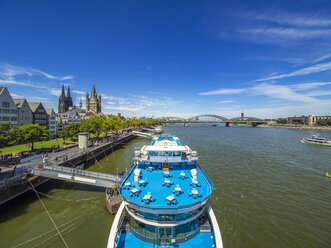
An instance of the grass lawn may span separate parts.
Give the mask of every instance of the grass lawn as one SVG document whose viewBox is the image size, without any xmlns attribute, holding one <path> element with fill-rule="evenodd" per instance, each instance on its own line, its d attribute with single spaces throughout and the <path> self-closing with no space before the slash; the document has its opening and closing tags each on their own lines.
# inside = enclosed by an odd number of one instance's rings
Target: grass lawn
<svg viewBox="0 0 331 248">
<path fill-rule="evenodd" d="M 35 150 L 38 149 L 45 148 L 49 148 L 53 147 L 54 144 L 56 148 L 57 147 L 58 143 L 60 147 L 64 146 L 62 137 L 57 139 L 51 140 L 50 141 L 38 142 L 34 143 L 34 146 Z M 31 147 L 27 147 L 24 143 L 23 145 L 20 145 L 3 148 L 0 148 L 1 154 L 11 153 L 15 154 L 26 151 L 30 151 L 31 149 Z M 75 143 L 66 139 L 66 144 L 71 143 Z"/>
</svg>

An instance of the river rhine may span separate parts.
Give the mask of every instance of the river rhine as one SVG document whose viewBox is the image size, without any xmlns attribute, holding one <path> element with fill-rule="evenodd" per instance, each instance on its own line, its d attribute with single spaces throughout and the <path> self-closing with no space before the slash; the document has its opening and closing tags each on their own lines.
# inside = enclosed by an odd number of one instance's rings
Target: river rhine
<svg viewBox="0 0 331 248">
<path fill-rule="evenodd" d="M 324 177 L 326 171 L 331 172 L 331 148 L 299 143 L 302 138 L 312 135 L 313 131 L 294 130 L 269 128 L 191 126 L 187 127 L 177 126 L 165 127 L 166 132 L 179 136 L 184 144 L 199 152 L 199 163 L 214 183 L 215 188 L 210 200 L 219 223 L 225 248 L 290 247 L 324 248 L 331 247 L 331 179 Z M 109 214 L 105 204 L 104 191 L 95 187 L 57 181 L 52 181 L 38 188 L 45 195 L 42 199 L 64 237 L 70 248 L 106 247 L 109 232 L 114 217 Z M 57 235 L 50 220 L 32 191 L 0 208 L 0 247 L 65 247 Z M 147 139 L 137 138 L 92 166 L 88 170 L 110 173 L 116 173 L 116 167 L 120 171 L 131 165 L 133 149 L 146 143 Z M 319 133 L 325 137 L 331 139 L 331 133 Z"/>
</svg>

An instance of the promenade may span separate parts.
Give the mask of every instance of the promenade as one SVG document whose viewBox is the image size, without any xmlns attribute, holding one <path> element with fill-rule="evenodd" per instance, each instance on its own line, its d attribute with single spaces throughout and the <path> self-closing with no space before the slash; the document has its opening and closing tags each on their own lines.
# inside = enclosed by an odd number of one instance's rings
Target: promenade
<svg viewBox="0 0 331 248">
<path fill-rule="evenodd" d="M 119 132 L 110 136 L 101 138 L 97 141 L 93 140 L 89 142 L 89 147 L 85 149 L 80 149 L 76 146 L 62 151 L 56 152 L 48 153 L 47 157 L 39 157 L 23 163 L 9 166 L 2 166 L 2 171 L 0 174 L 0 204 L 1 204 L 27 191 L 26 182 L 27 184 L 27 173 L 33 168 L 44 165 L 53 166 L 58 166 L 75 167 L 79 166 L 83 169 L 87 164 L 91 164 L 97 161 L 98 158 L 103 157 L 117 149 L 117 147 L 121 146 L 137 136 L 132 135 L 132 130 L 129 131 Z M 39 177 L 35 177 L 30 178 L 39 184 L 48 181 L 48 178 L 42 178 L 42 182 Z"/>
</svg>

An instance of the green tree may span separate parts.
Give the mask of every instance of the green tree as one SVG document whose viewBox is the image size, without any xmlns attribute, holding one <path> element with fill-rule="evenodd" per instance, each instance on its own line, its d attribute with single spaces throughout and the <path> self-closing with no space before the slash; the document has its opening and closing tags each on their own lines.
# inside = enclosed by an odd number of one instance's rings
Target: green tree
<svg viewBox="0 0 331 248">
<path fill-rule="evenodd" d="M 68 134 L 65 130 L 58 134 L 59 137 L 63 139 L 63 143 L 66 144 L 66 139 L 68 138 Z"/>
<path fill-rule="evenodd" d="M 105 118 L 103 122 L 103 131 L 107 134 L 112 133 L 110 132 L 115 131 L 120 130 L 124 128 L 124 123 L 122 119 L 120 117 L 116 116 L 110 116 L 109 118 Z"/>
<path fill-rule="evenodd" d="M 78 123 L 73 123 L 65 127 L 64 132 L 65 137 L 72 140 L 77 140 L 78 138 L 78 134 L 80 131 L 80 124 Z"/>
<path fill-rule="evenodd" d="M 327 121 L 326 123 L 326 120 L 322 119 L 318 119 L 316 122 L 317 125 L 324 125 L 322 126 L 326 125 Z"/>
<path fill-rule="evenodd" d="M 106 118 L 107 117 L 93 116 L 86 120 L 85 120 L 80 123 L 80 130 L 83 131 L 88 132 L 98 138 L 99 138 L 104 131 L 103 128 L 104 128 L 103 123 Z"/>
<path fill-rule="evenodd" d="M 287 124 L 287 119 L 281 119 L 277 120 L 277 123 L 280 124 Z"/>
<path fill-rule="evenodd" d="M 329 127 L 331 124 L 331 119 L 328 119 L 327 123 Z"/>
<path fill-rule="evenodd" d="M 51 136 L 49 134 L 49 130 L 45 130 L 47 129 L 40 126 L 38 125 L 40 124 L 30 124 L 26 126 L 22 126 L 19 131 L 22 139 L 26 143 L 31 143 L 31 150 L 34 150 L 34 143 L 40 141 L 45 141 L 50 140 Z"/>
<path fill-rule="evenodd" d="M 4 147 L 8 146 L 8 142 L 10 138 L 10 134 L 9 136 L 10 130 L 10 122 L 5 122 L 0 124 L 0 147 Z"/>
</svg>

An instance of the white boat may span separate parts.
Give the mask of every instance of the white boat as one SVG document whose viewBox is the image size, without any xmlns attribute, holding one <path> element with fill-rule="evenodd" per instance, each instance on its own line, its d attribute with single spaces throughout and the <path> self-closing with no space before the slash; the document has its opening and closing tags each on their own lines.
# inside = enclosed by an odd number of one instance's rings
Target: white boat
<svg viewBox="0 0 331 248">
<path fill-rule="evenodd" d="M 162 126 L 158 126 L 154 129 L 154 133 L 157 134 L 162 134 L 163 132 L 163 127 Z"/>
<path fill-rule="evenodd" d="M 108 248 L 141 247 L 148 248 L 156 247 L 189 248 L 213 247 L 219 248 L 223 247 L 219 226 L 213 211 L 208 201 L 213 189 L 213 184 L 206 174 L 198 164 L 198 154 L 187 146 L 182 145 L 178 137 L 172 136 L 154 136 L 149 144 L 134 152 L 134 163 L 118 184 L 118 189 L 123 197 L 123 201 L 115 217 L 108 240 Z"/>
<path fill-rule="evenodd" d="M 331 146 L 331 140 L 327 140 L 326 138 L 320 137 L 317 133 L 316 135 L 312 135 L 311 137 L 304 139 L 301 140 L 302 143 L 314 144 L 319 145 L 327 146 Z"/>
</svg>

